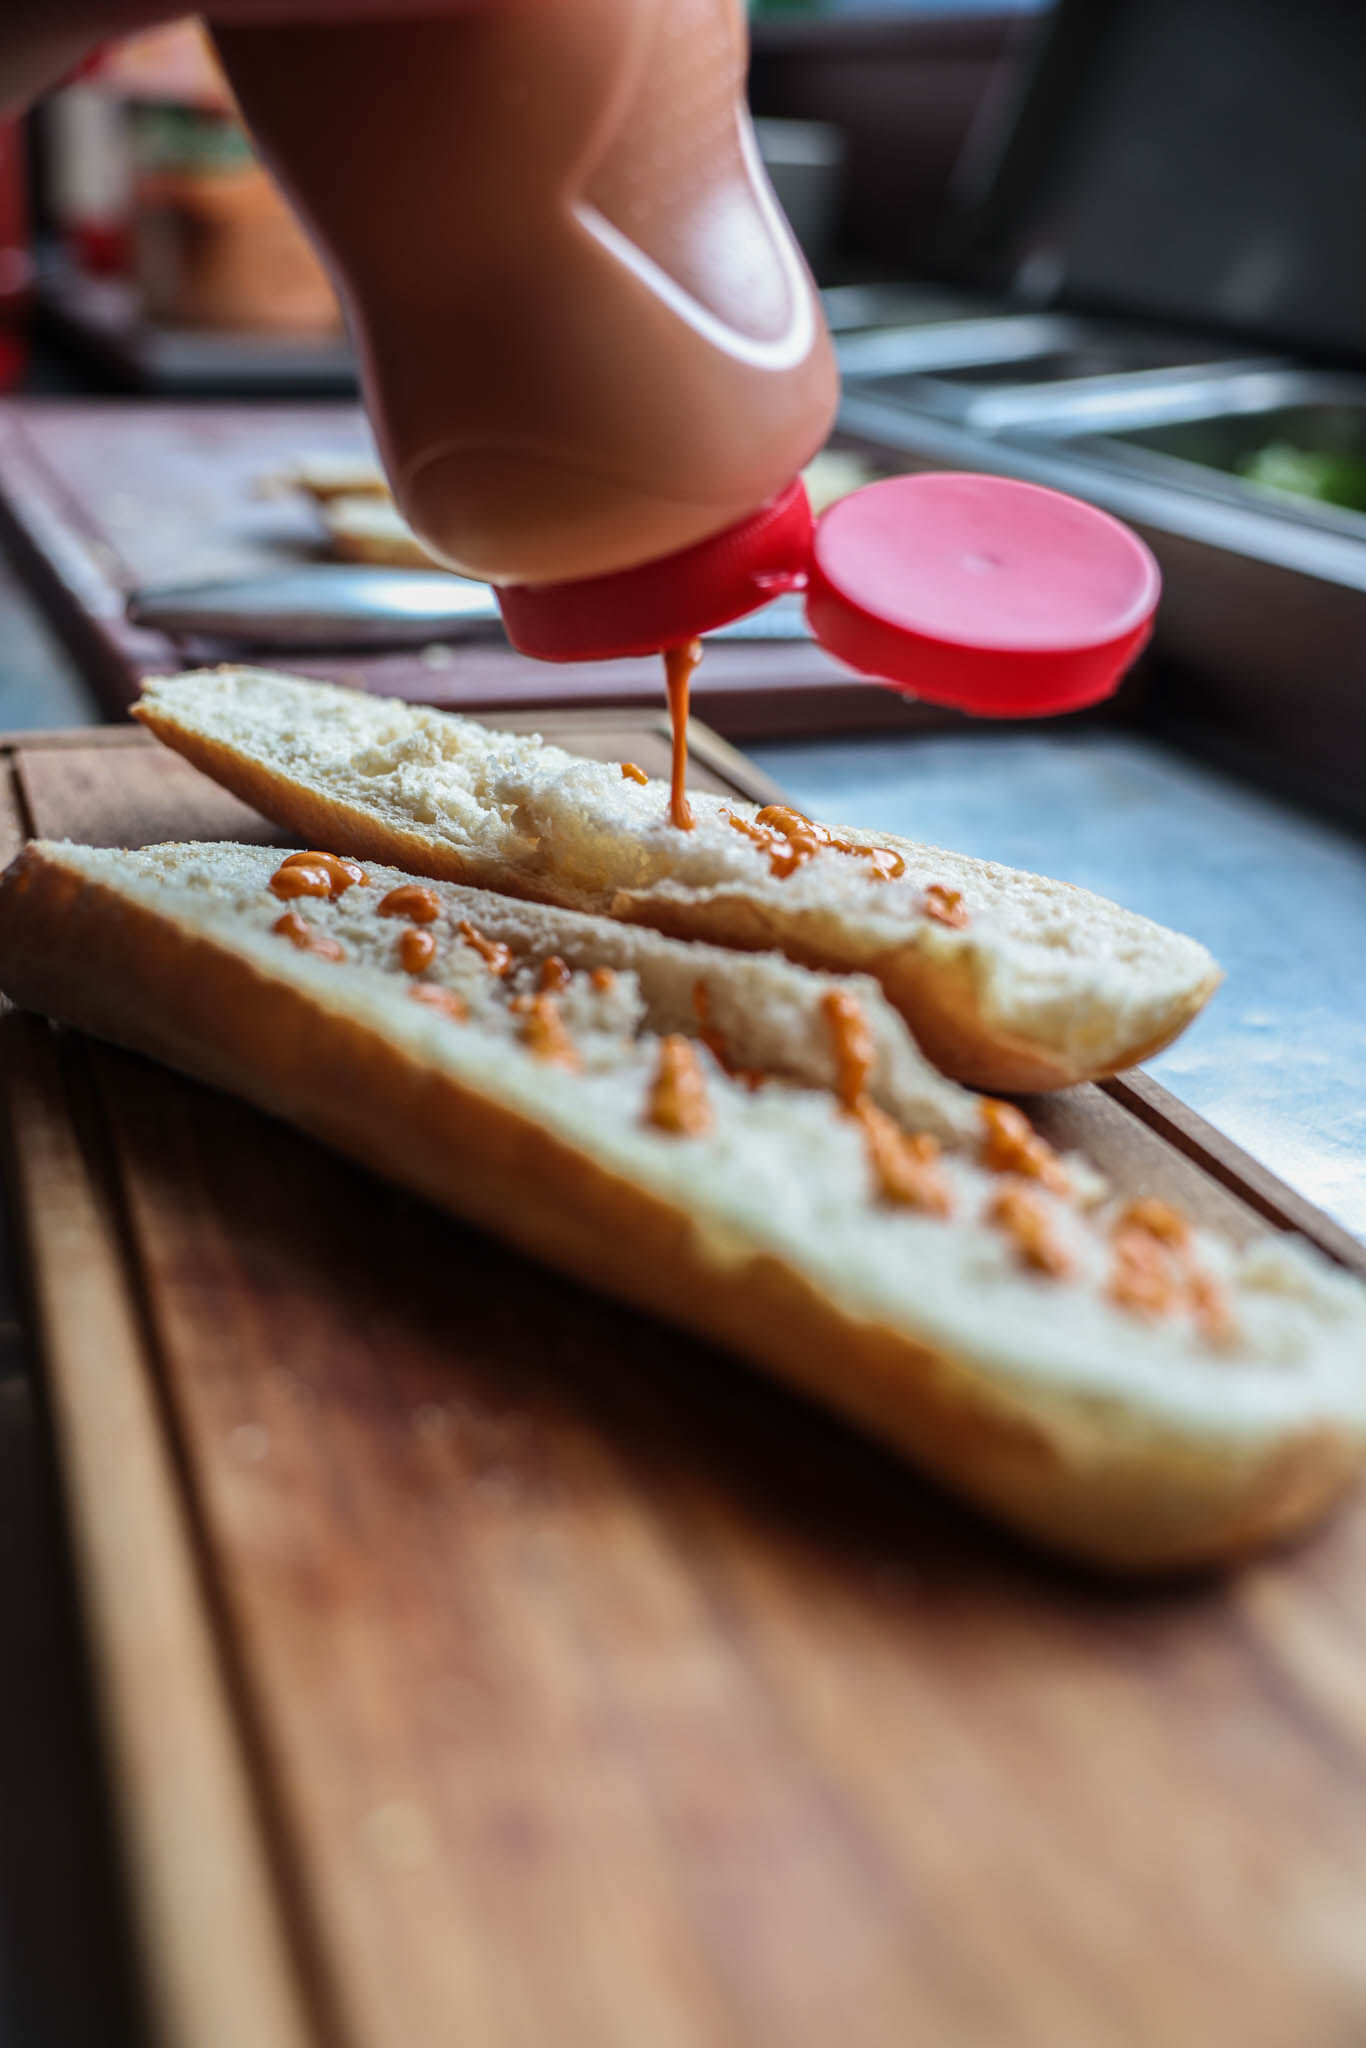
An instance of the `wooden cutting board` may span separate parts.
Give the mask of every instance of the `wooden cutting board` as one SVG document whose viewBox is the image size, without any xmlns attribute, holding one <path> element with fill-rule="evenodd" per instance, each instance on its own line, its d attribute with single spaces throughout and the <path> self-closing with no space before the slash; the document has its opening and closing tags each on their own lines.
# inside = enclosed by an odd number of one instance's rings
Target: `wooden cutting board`
<svg viewBox="0 0 1366 2048">
<path fill-rule="evenodd" d="M 8 1153 L 150 1998 L 163 2048 L 1144 2048 L 1355 2048 L 1366 2032 L 1366 1502 L 1304 1547 L 1222 1582 L 1115 1591 L 1036 1558 L 945 1498 L 891 1456 L 694 1342 L 584 1293 L 368 1178 L 248 1109 L 132 1058 L 12 1014 L 1 1022 Z M 0 832 L 8 854 L 30 832 L 133 844 L 173 834 L 272 836 L 263 822 L 134 732 L 14 740 L 0 757 Z M 1363 1250 L 1139 1076 L 1055 1101 L 1042 1116 L 1052 1134 L 1089 1145 L 1123 1186 L 1161 1189 L 1243 1235 L 1289 1220 L 1360 1270 Z M 663 723 L 580 714 L 551 728 L 581 751 L 665 765 Z M 699 731 L 694 780 L 754 792 L 748 766 Z"/>
<path fill-rule="evenodd" d="M 135 588 L 255 575 L 323 558 L 320 526 L 303 498 L 261 488 L 310 453 L 363 451 L 366 439 L 360 407 L 37 400 L 0 404 L 0 533 L 111 710 L 122 711 L 137 695 L 142 675 L 231 657 L 231 650 L 135 628 L 126 617 L 126 599 Z M 961 723 L 956 714 L 914 703 L 856 677 L 813 643 L 743 643 L 712 641 L 695 686 L 698 713 L 724 732 L 747 737 L 822 732 L 937 729 Z M 515 711 L 541 705 L 655 707 L 663 698 L 658 660 L 551 665 L 526 659 L 500 643 L 444 649 L 438 663 L 422 651 L 285 661 L 290 669 L 460 711 Z"/>
</svg>

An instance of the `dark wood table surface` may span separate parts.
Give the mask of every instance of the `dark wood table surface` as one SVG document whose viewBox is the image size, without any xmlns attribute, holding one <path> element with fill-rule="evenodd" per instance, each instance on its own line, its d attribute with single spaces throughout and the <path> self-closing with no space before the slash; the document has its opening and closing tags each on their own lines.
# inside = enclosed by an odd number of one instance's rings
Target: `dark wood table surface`
<svg viewBox="0 0 1366 2048">
<path fill-rule="evenodd" d="M 41 1397 L 22 1334 L 22 1307 L 6 1229 L 0 1237 L 0 1829 L 0 2043 L 17 2048 L 138 2048 L 145 2038 L 135 2007 L 122 1901 L 93 1732 L 92 1708 Z M 94 694 L 38 616 L 5 559 L 0 556 L 0 730 L 95 724 L 101 716 Z"/>
</svg>

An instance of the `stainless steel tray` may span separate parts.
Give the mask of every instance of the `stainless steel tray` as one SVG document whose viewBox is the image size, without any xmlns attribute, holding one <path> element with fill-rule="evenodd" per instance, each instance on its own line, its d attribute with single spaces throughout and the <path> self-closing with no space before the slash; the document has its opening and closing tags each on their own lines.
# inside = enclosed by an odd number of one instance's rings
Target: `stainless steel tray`
<svg viewBox="0 0 1366 2048">
<path fill-rule="evenodd" d="M 1089 461 L 1167 484 L 1322 529 L 1366 540 L 1366 508 L 1357 509 L 1276 488 L 1240 473 L 1240 464 L 1275 442 L 1313 453 L 1350 455 L 1366 462 L 1366 378 L 1338 374 L 1290 371 L 1256 380 L 1251 389 L 1222 394 L 1222 401 L 1168 420 L 1119 430 L 1082 432 L 1070 443 L 1072 452 Z"/>
<path fill-rule="evenodd" d="M 846 385 L 894 404 L 955 418 L 984 431 L 999 431 L 1018 425 L 1078 430 L 1074 423 L 1091 409 L 1098 418 L 1169 419 L 1208 408 L 1210 391 L 1236 377 L 1284 368 L 1280 357 L 1229 358 L 1227 347 L 1208 338 L 1089 320 L 1070 314 L 1032 314 L 936 324 L 856 335 L 839 344 L 840 362 Z"/>
<path fill-rule="evenodd" d="M 821 294 L 828 324 L 835 335 L 871 330 L 914 327 L 929 323 L 941 323 L 990 314 L 996 310 L 988 299 L 948 286 L 880 282 L 826 287 Z"/>
</svg>

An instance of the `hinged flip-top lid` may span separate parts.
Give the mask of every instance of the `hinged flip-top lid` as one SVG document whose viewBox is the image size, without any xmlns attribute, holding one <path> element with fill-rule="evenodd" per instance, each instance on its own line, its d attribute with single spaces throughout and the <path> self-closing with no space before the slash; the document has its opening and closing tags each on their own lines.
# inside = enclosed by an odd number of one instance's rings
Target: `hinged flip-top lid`
<svg viewBox="0 0 1366 2048">
<path fill-rule="evenodd" d="M 1109 694 L 1148 637 L 1160 587 L 1158 568 L 1144 544 L 1117 520 L 1063 494 L 1007 479 L 960 472 L 890 478 L 853 492 L 813 523 L 803 486 L 797 481 L 746 521 L 686 551 L 618 574 L 576 583 L 510 586 L 498 593 L 509 636 L 523 652 L 558 662 L 646 654 L 693 639 L 789 590 L 805 587 L 808 620 L 815 638 L 851 667 L 908 693 L 990 717 L 1031 717 L 1080 708 Z"/>
</svg>

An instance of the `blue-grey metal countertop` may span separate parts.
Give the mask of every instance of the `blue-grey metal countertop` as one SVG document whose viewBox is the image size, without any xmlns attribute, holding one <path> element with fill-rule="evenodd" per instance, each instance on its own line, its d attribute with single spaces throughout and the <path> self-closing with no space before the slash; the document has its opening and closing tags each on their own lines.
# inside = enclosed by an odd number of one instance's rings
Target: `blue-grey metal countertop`
<svg viewBox="0 0 1366 2048">
<path fill-rule="evenodd" d="M 1222 964 L 1227 979 L 1205 1013 L 1149 1070 L 1172 1091 L 1348 1229 L 1366 1236 L 1366 847 L 1348 835 L 1126 730 L 1092 727 L 779 744 L 750 749 L 761 766 L 812 816 L 893 832 L 1075 882 L 1202 939 Z"/>
</svg>

